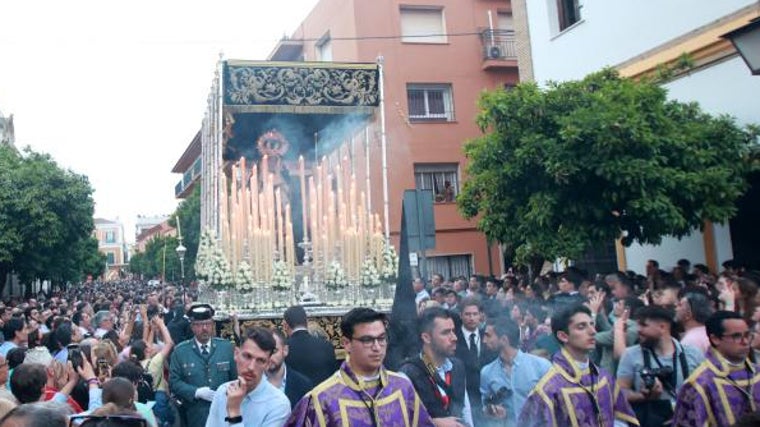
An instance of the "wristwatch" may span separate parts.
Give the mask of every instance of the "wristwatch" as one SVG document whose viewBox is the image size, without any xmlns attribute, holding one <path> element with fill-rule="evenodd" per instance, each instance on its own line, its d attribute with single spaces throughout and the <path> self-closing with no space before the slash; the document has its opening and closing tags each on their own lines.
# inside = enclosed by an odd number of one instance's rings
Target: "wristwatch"
<svg viewBox="0 0 760 427">
<path fill-rule="evenodd" d="M 243 417 L 240 415 L 233 417 L 225 417 L 224 421 L 230 424 L 242 423 L 243 421 Z"/>
</svg>

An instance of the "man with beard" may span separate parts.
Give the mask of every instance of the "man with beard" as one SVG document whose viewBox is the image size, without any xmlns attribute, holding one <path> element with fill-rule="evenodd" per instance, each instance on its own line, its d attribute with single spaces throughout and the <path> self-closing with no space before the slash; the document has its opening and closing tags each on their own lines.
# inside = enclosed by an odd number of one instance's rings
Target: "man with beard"
<svg viewBox="0 0 760 427">
<path fill-rule="evenodd" d="M 400 371 L 410 379 L 436 426 L 473 426 L 472 414 L 466 386 L 466 372 L 463 363 L 458 359 L 453 357 L 456 350 L 457 338 L 455 325 L 451 312 L 440 307 L 432 307 L 423 311 L 419 319 L 419 336 L 422 343 L 422 350 L 419 356 L 410 358 L 401 366 Z"/>
<path fill-rule="evenodd" d="M 524 427 L 567 426 L 590 427 L 635 426 L 639 425 L 631 408 L 625 397 L 619 390 L 612 375 L 597 366 L 590 360 L 589 355 L 596 346 L 595 336 L 596 332 L 590 309 L 582 305 L 575 305 L 552 315 L 552 332 L 562 344 L 562 349 L 553 357 L 553 365 L 531 392 L 519 418 L 519 426 Z"/>
<path fill-rule="evenodd" d="M 551 367 L 551 363 L 544 358 L 525 353 L 519 349 L 520 339 L 520 330 L 518 326 L 511 318 L 503 317 L 488 318 L 484 334 L 484 343 L 490 350 L 498 352 L 498 358 L 481 369 L 481 380 L 480 384 L 484 410 L 490 425 L 503 425 L 514 426 L 528 396 L 538 382 Z"/>
<path fill-rule="evenodd" d="M 272 329 L 272 333 L 276 342 L 276 347 L 271 357 L 266 372 L 267 379 L 275 387 L 284 392 L 290 401 L 291 406 L 295 406 L 298 401 L 307 393 L 312 389 L 313 385 L 308 377 L 295 370 L 291 369 L 286 365 L 285 360 L 288 354 L 289 350 L 284 334 L 277 329 Z"/>
<path fill-rule="evenodd" d="M 705 361 L 698 367 L 683 385 L 678 394 L 673 421 L 673 426 L 725 426 L 732 425 L 741 417 L 757 410 L 760 405 L 760 370 L 749 358 L 751 342 L 754 336 L 747 323 L 739 313 L 728 311 L 718 311 L 708 319 L 705 326 L 711 345 Z"/>
<path fill-rule="evenodd" d="M 239 375 L 237 379 L 220 385 L 216 392 L 211 405 L 206 426 L 210 427 L 225 426 L 253 427 L 268 426 L 279 426 L 283 424 L 290 413 L 290 403 L 284 393 L 274 386 L 264 378 L 264 373 L 276 348 L 275 338 L 269 330 L 259 327 L 253 327 L 247 333 L 241 346 L 235 349 L 234 359 Z"/>
<path fill-rule="evenodd" d="M 408 379 L 397 373 L 388 371 L 382 366 L 387 350 L 387 335 L 385 315 L 368 308 L 354 308 L 343 316 L 341 323 L 342 343 L 348 355 L 339 370 L 301 399 L 292 412 L 285 426 L 319 426 L 324 427 L 341 426 L 364 427 L 393 426 L 430 426 L 432 422 L 429 415 Z"/>
<path fill-rule="evenodd" d="M 232 345 L 228 340 L 214 338 L 214 309 L 209 304 L 199 304 L 191 307 L 188 313 L 194 337 L 177 345 L 171 357 L 169 381 L 171 392 L 181 400 L 180 413 L 185 427 L 198 427 L 206 425 L 206 420 L 209 413 L 209 409 L 214 398 L 214 390 L 221 385 L 238 377 Z"/>
<path fill-rule="evenodd" d="M 657 306 L 648 306 L 639 309 L 637 313 L 639 344 L 627 348 L 620 360 L 617 373 L 618 384 L 636 413 L 642 427 L 657 426 L 670 419 L 678 390 L 689 375 L 705 358 L 698 349 L 687 345 L 681 345 L 671 334 L 674 313 L 670 310 Z"/>
</svg>

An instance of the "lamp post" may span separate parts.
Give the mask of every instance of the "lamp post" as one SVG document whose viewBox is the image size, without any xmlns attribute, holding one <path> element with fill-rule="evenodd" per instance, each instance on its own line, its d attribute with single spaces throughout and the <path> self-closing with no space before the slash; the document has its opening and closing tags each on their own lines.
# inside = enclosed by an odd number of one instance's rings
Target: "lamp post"
<svg viewBox="0 0 760 427">
<path fill-rule="evenodd" d="M 725 34 L 721 37 L 730 40 L 742 58 L 750 69 L 752 75 L 760 75 L 760 18 L 756 18 L 744 26 Z"/>
<path fill-rule="evenodd" d="M 184 257 L 186 253 L 187 249 L 183 246 L 182 241 L 181 229 L 179 216 L 177 216 L 177 227 L 179 244 L 176 249 L 176 252 L 180 261 L 181 269 L 181 280 L 184 285 Z"/>
</svg>

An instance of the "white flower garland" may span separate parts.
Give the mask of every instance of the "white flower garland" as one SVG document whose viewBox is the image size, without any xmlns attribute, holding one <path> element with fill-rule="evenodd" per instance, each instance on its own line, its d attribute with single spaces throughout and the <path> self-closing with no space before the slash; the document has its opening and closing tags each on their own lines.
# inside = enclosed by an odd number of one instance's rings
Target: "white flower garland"
<svg viewBox="0 0 760 427">
<path fill-rule="evenodd" d="M 272 287 L 274 290 L 281 291 L 287 290 L 291 288 L 293 280 L 290 273 L 288 266 L 284 261 L 279 260 L 274 262 L 273 267 Z"/>
<path fill-rule="evenodd" d="M 374 261 L 370 258 L 366 258 L 362 264 L 360 282 L 361 286 L 367 288 L 372 288 L 379 287 L 381 283 L 381 279 L 380 274 L 377 269 Z"/>
<path fill-rule="evenodd" d="M 340 263 L 337 261 L 332 261 L 328 267 L 325 280 L 325 286 L 329 289 L 334 290 L 344 288 L 348 286 L 348 282 L 346 274 Z"/>
<path fill-rule="evenodd" d="M 246 293 L 251 292 L 254 288 L 254 280 L 251 268 L 249 264 L 245 261 L 243 261 L 239 264 L 237 273 L 235 277 L 236 289 L 241 292 Z"/>
</svg>

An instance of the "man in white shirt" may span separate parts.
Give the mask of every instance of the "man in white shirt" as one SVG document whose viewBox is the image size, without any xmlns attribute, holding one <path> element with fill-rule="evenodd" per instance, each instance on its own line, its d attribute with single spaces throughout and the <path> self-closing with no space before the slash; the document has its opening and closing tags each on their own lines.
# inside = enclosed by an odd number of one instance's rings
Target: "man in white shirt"
<svg viewBox="0 0 760 427">
<path fill-rule="evenodd" d="M 221 385 L 217 390 L 214 396 L 205 427 L 229 426 L 264 427 L 278 427 L 283 425 L 290 414 L 290 402 L 283 392 L 274 386 L 264 378 L 264 372 L 276 347 L 275 339 L 269 330 L 259 327 L 249 329 L 241 346 L 235 349 L 235 361 L 239 375 L 238 379 Z"/>
<path fill-rule="evenodd" d="M 415 304 L 418 308 L 421 301 L 425 300 L 430 299 L 430 295 L 425 288 L 424 282 L 420 278 L 416 278 L 413 282 L 413 287 L 415 294 Z"/>
</svg>

